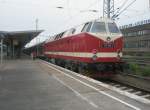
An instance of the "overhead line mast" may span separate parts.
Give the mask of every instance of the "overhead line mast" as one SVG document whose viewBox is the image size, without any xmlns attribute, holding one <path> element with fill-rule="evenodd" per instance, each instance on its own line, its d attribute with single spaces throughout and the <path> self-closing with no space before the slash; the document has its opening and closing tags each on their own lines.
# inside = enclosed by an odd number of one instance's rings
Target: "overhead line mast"
<svg viewBox="0 0 150 110">
<path fill-rule="evenodd" d="M 103 17 L 112 18 L 112 17 L 114 14 L 114 0 L 103 0 Z"/>
<path fill-rule="evenodd" d="M 120 6 L 122 7 L 120 7 L 115 10 L 114 7 L 114 0 L 103 0 L 103 17 L 109 18 L 113 20 L 114 20 L 125 11 L 135 2 L 136 2 L 136 0 L 132 0 L 126 7 L 123 6 L 126 4 L 126 0 L 123 4 L 123 5 Z M 150 0 L 149 0 L 149 4 L 150 2 Z"/>
</svg>

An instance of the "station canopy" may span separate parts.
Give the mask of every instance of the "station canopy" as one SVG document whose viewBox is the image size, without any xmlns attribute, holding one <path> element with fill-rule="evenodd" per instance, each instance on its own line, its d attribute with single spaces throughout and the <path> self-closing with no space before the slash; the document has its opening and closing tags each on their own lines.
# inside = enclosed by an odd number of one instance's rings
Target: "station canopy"
<svg viewBox="0 0 150 110">
<path fill-rule="evenodd" d="M 23 46 L 34 38 L 38 36 L 42 31 L 43 33 L 43 30 L 32 30 L 28 31 L 9 31 L 11 32 L 7 31 L 0 31 L 0 39 L 3 38 L 5 43 L 9 43 L 11 39 L 13 42 L 13 43 L 20 44 Z"/>
</svg>

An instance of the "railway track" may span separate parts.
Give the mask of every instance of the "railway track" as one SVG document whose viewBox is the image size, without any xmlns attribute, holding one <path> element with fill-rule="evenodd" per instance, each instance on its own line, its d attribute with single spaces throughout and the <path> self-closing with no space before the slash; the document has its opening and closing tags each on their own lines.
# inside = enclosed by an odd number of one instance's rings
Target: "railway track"
<svg viewBox="0 0 150 110">
<path fill-rule="evenodd" d="M 112 78 L 113 79 L 105 80 L 100 80 L 99 78 L 99 82 L 100 81 L 107 84 L 112 86 L 115 87 L 115 88 L 125 92 L 133 94 L 146 99 L 150 100 L 150 88 L 149 83 L 150 79 L 146 79 L 139 77 L 130 75 L 122 74 L 124 75 L 120 74 L 116 74 L 117 75 Z"/>
<path fill-rule="evenodd" d="M 120 92 L 120 93 L 125 95 L 130 94 L 132 94 L 132 98 L 134 98 L 138 100 L 139 98 L 143 98 L 141 99 L 144 100 L 148 101 L 146 100 L 150 101 L 150 92 L 146 90 L 142 89 L 144 88 L 141 89 L 137 87 L 133 86 L 130 86 L 133 84 L 129 85 L 131 84 L 125 84 L 121 82 L 112 80 L 107 80 L 101 79 L 103 80 L 98 79 L 94 79 L 97 81 L 101 83 L 101 82 L 105 84 L 104 85 L 106 84 L 106 87 L 114 88 L 112 89 L 116 91 L 116 92 Z M 61 69 L 61 72 L 63 67 L 62 67 L 58 66 L 58 64 L 56 68 L 59 69 L 59 67 L 60 67 L 60 71 Z M 69 71 L 71 71 L 70 69 Z"/>
<path fill-rule="evenodd" d="M 119 82 L 112 80 L 106 80 L 108 81 L 104 80 L 100 80 L 100 81 L 109 85 L 113 86 L 113 87 L 125 92 L 133 94 L 143 98 L 145 98 L 149 100 L 150 100 L 150 92 L 146 91 L 147 90 L 140 89 L 130 85 L 125 84 L 121 82 Z"/>
</svg>

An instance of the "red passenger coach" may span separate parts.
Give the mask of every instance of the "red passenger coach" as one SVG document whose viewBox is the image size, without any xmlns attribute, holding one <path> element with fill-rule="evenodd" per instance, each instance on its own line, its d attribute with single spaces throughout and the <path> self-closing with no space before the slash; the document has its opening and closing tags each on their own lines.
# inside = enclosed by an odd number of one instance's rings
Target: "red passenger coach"
<svg viewBox="0 0 150 110">
<path fill-rule="evenodd" d="M 85 23 L 74 28 L 72 28 L 68 30 L 57 35 L 53 36 L 53 39 L 47 41 L 44 45 L 44 53 L 47 58 L 52 62 L 70 69 L 81 72 L 81 73 L 85 70 L 93 70 L 98 72 L 96 73 L 103 73 L 107 71 L 115 71 L 117 67 L 119 67 L 121 62 L 123 43 L 123 39 L 122 35 L 114 22 L 108 19 L 98 19 L 100 20 L 96 20 L 89 22 Z"/>
</svg>

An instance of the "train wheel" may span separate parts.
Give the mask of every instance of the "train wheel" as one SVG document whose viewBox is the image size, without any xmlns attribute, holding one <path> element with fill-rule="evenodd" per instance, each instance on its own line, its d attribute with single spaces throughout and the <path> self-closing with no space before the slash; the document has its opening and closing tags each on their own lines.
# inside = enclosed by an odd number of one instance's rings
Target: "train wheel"
<svg viewBox="0 0 150 110">
<path fill-rule="evenodd" d="M 80 74 L 84 74 L 85 72 L 84 68 L 82 66 L 78 66 L 78 73 Z"/>
<path fill-rule="evenodd" d="M 74 71 L 75 72 L 79 71 L 78 70 L 76 66 L 74 65 L 73 64 L 70 68 L 70 70 Z"/>
<path fill-rule="evenodd" d="M 65 66 L 63 66 L 67 69 L 70 69 L 68 65 L 69 64 L 65 64 Z"/>
<path fill-rule="evenodd" d="M 123 66 L 121 63 L 119 66 L 121 72 L 123 72 L 124 71 Z"/>
<path fill-rule="evenodd" d="M 54 64 L 56 64 L 56 63 L 55 59 L 51 59 L 50 62 Z"/>
</svg>

